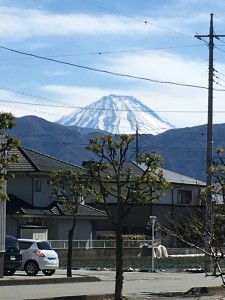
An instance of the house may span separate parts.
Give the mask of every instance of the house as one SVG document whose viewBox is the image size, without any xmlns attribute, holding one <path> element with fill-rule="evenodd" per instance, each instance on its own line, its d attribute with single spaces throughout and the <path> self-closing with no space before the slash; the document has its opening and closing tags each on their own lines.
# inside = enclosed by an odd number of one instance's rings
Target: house
<svg viewBox="0 0 225 300">
<path fill-rule="evenodd" d="M 6 229 L 7 233 L 20 237 L 39 237 L 44 236 L 51 240 L 66 240 L 69 228 L 71 224 L 72 216 L 68 211 L 63 210 L 59 202 L 54 201 L 50 198 L 51 188 L 48 184 L 49 175 L 51 171 L 56 170 L 70 169 L 74 170 L 85 171 L 83 167 L 76 166 L 54 158 L 20 146 L 16 151 L 20 161 L 7 170 L 15 175 L 15 179 L 9 179 L 7 183 L 7 190 L 10 200 L 7 204 L 7 225 Z M 171 183 L 171 187 L 166 190 L 160 200 L 145 204 L 140 204 L 131 210 L 125 221 L 123 229 L 124 234 L 133 234 L 146 233 L 146 229 L 150 216 L 156 216 L 158 224 L 162 226 L 170 221 L 183 222 L 183 216 L 190 213 L 190 208 L 194 206 L 201 206 L 200 191 L 205 187 L 205 183 L 183 175 L 163 169 L 165 178 Z M 106 232 L 115 232 L 111 221 L 106 215 L 98 206 L 93 204 L 93 199 L 89 197 L 84 204 L 80 205 L 77 220 L 77 224 L 75 232 L 74 239 L 79 240 L 84 240 L 95 239 L 100 235 Z M 125 168 L 132 168 L 134 174 L 141 174 L 144 169 L 144 165 L 138 165 L 134 162 L 125 162 Z M 108 197 L 108 204 L 112 213 L 116 213 L 116 201 Z"/>
<path fill-rule="evenodd" d="M 164 169 L 163 170 L 164 176 L 171 186 L 164 191 L 164 195 L 160 199 L 147 204 L 138 204 L 130 211 L 123 226 L 123 234 L 146 234 L 146 228 L 151 216 L 156 216 L 157 224 L 161 227 L 172 225 L 173 222 L 181 223 L 186 219 L 183 217 L 190 215 L 192 208 L 198 206 L 204 211 L 204 206 L 202 206 L 200 194 L 202 189 L 206 186 L 205 182 L 201 181 Z M 102 235 L 105 232 L 114 232 L 110 219 L 105 219 L 96 221 L 96 234 Z M 125 168 L 132 168 L 134 176 L 135 175 L 141 174 L 145 168 L 145 165 L 138 165 L 134 162 L 125 162 Z M 107 199 L 108 204 L 107 205 L 112 213 L 112 214 L 116 214 L 116 200 L 109 196 Z M 85 203 L 91 205 L 92 200 L 88 199 Z"/>
<path fill-rule="evenodd" d="M 13 173 L 15 178 L 8 179 L 7 184 L 7 191 L 10 201 L 7 202 L 7 211 L 6 230 L 7 234 L 23 238 L 46 238 L 50 240 L 67 240 L 68 231 L 71 226 L 71 221 L 73 217 L 69 211 L 65 211 L 59 203 L 50 198 L 51 191 L 51 187 L 48 183 L 50 172 L 54 170 L 58 170 L 71 169 L 76 171 L 82 171 L 82 168 L 74 165 L 37 152 L 23 147 L 19 147 L 13 150 L 18 156 L 18 162 L 8 169 L 8 173 Z M 87 205 L 81 204 L 78 211 L 76 228 L 75 230 L 74 239 L 81 240 L 90 240 L 95 233 L 95 224 L 96 220 L 106 218 L 105 213 Z"/>
</svg>

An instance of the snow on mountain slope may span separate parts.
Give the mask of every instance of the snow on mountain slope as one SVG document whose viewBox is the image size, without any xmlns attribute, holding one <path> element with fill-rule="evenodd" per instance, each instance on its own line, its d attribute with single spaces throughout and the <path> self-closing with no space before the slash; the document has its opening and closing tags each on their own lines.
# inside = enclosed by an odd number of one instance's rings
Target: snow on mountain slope
<svg viewBox="0 0 225 300">
<path fill-rule="evenodd" d="M 124 96 L 111 95 L 103 97 L 99 100 L 81 109 L 77 110 L 71 114 L 63 117 L 56 122 L 66 126 L 76 126 L 103 130 L 115 134 L 119 134 L 123 133 L 132 134 L 136 133 L 136 126 L 138 126 L 138 132 L 141 134 L 151 134 L 156 135 L 170 129 L 175 127 L 161 118 L 153 111 L 134 97 L 130 96 Z"/>
</svg>

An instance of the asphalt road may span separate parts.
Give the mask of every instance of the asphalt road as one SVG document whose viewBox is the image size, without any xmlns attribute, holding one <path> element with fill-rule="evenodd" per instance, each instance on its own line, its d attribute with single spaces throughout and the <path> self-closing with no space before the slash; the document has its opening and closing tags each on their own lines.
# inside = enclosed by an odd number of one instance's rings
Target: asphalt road
<svg viewBox="0 0 225 300">
<path fill-rule="evenodd" d="M 61 283 L 45 283 L 45 281 L 50 278 L 40 273 L 35 277 L 36 278 L 27 276 L 24 272 L 17 272 L 14 276 L 1 278 L 0 281 L 6 281 L 10 280 L 9 286 L 0 285 L 0 300 L 21 300 L 42 299 L 56 297 L 62 297 L 80 295 L 96 295 L 113 294 L 115 285 L 115 271 L 99 271 L 79 270 L 73 271 L 73 278 L 76 279 L 82 278 L 85 282 L 79 282 L 67 283 L 66 272 L 65 270 L 57 270 L 56 274 L 50 277 L 51 279 L 58 278 L 65 278 L 65 281 Z M 153 300 L 160 299 L 169 299 L 164 297 L 171 291 L 176 300 L 185 298 L 180 294 L 183 293 L 194 287 L 221 287 L 221 282 L 220 278 L 207 277 L 202 273 L 172 272 L 157 272 L 153 273 L 137 272 L 124 272 L 124 283 L 123 294 L 129 299 L 149 299 Z M 223 289 L 219 288 L 216 295 L 212 295 L 208 294 L 204 295 L 196 295 L 188 296 L 188 299 L 225 299 L 225 288 L 222 296 Z M 30 284 L 29 282 L 31 278 L 37 280 L 37 284 Z M 88 281 L 89 275 L 93 280 L 93 277 L 100 280 Z M 21 280 L 20 285 L 14 285 L 15 281 Z M 103 299 L 100 295 L 98 299 Z M 87 281 L 83 279 L 87 277 Z"/>
</svg>

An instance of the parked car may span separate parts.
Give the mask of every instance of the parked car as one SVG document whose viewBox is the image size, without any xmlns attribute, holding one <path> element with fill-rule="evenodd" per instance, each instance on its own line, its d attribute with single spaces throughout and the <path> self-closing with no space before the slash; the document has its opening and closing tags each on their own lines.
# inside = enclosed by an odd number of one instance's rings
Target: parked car
<svg viewBox="0 0 225 300">
<path fill-rule="evenodd" d="M 50 276 L 54 274 L 56 269 L 59 267 L 59 262 L 58 255 L 52 248 L 48 241 L 29 239 L 18 239 L 20 248 L 22 255 L 22 264 L 20 269 L 25 270 L 28 275 L 34 276 L 41 270 L 46 276 Z"/>
<path fill-rule="evenodd" d="M 4 275 L 6 276 L 13 275 L 17 269 L 21 266 L 22 262 L 22 255 L 19 248 L 18 241 L 15 237 L 7 235 L 6 234 L 5 240 L 5 244 L 4 263 Z"/>
</svg>

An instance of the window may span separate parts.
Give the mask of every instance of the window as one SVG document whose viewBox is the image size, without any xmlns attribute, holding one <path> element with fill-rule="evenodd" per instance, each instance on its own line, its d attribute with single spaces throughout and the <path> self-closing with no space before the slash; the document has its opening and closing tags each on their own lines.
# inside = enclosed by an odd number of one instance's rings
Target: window
<svg viewBox="0 0 225 300">
<path fill-rule="evenodd" d="M 190 204 L 192 201 L 192 191 L 184 190 L 178 190 L 177 193 L 177 203 L 180 204 Z"/>
<path fill-rule="evenodd" d="M 39 226 L 42 225 L 42 219 L 38 218 L 27 218 L 27 223 L 23 225 L 35 225 Z"/>
<path fill-rule="evenodd" d="M 35 192 L 41 192 L 41 181 L 39 180 L 35 180 Z"/>
<path fill-rule="evenodd" d="M 20 250 L 25 250 L 30 248 L 32 244 L 32 242 L 19 241 L 19 246 Z"/>
<path fill-rule="evenodd" d="M 38 249 L 41 250 L 52 250 L 52 248 L 50 244 L 46 241 L 42 241 L 44 242 L 37 242 Z"/>
</svg>

